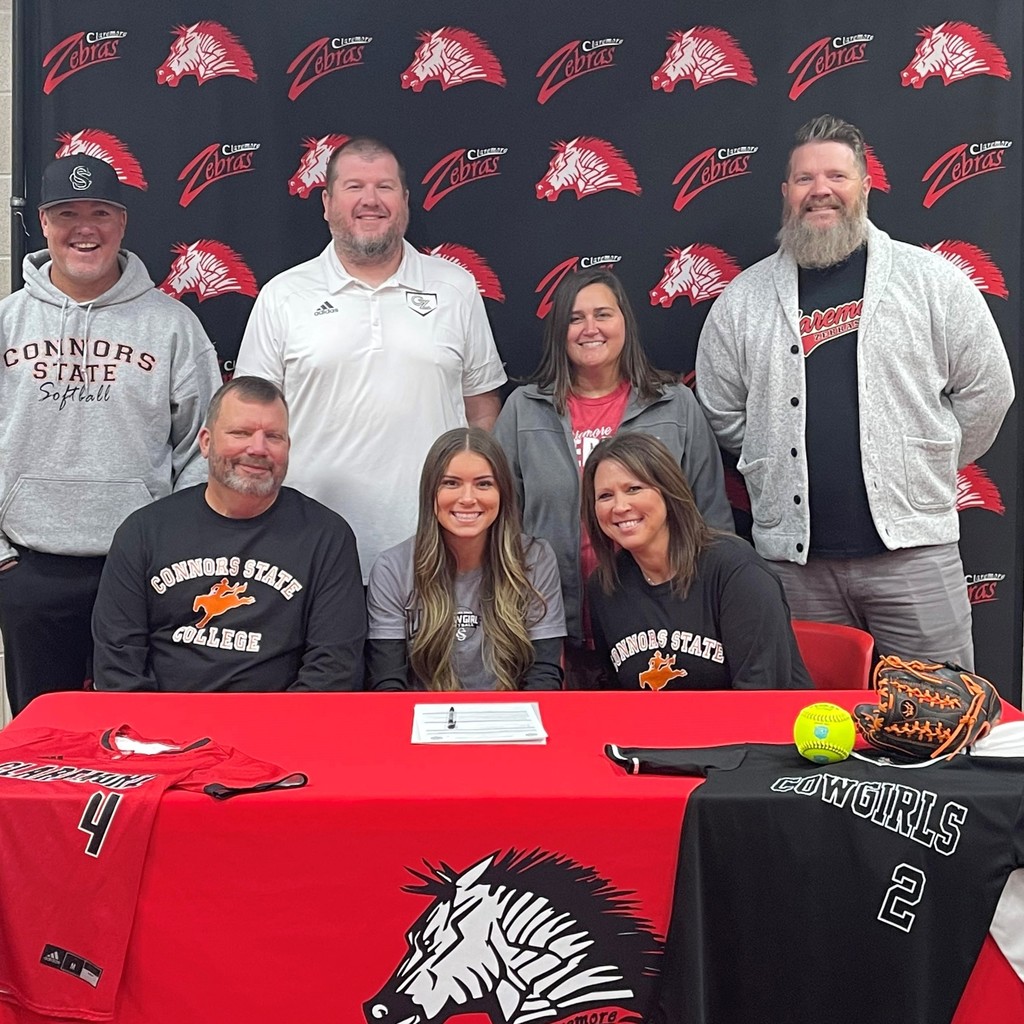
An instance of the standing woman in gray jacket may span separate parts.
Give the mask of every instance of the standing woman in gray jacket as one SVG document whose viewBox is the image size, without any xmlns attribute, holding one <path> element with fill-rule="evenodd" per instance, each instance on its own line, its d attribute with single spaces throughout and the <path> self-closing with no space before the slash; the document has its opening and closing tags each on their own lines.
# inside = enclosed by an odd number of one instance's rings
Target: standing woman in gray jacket
<svg viewBox="0 0 1024 1024">
<path fill-rule="evenodd" d="M 715 438 L 692 393 L 671 374 L 651 367 L 640 342 L 635 318 L 619 278 L 605 268 L 594 268 L 565 276 L 554 293 L 552 309 L 545 322 L 542 361 L 531 377 L 507 399 L 493 431 L 508 457 L 519 492 L 525 533 L 548 540 L 555 553 L 560 571 L 568 637 L 565 659 L 568 688 L 587 688 L 597 685 L 603 668 L 595 658 L 583 598 L 585 581 L 597 563 L 580 523 L 580 477 L 588 454 L 601 440 L 622 431 L 637 431 L 659 438 L 679 461 L 703 517 L 711 528 L 733 531 L 733 520 L 725 492 L 721 459 Z"/>
</svg>

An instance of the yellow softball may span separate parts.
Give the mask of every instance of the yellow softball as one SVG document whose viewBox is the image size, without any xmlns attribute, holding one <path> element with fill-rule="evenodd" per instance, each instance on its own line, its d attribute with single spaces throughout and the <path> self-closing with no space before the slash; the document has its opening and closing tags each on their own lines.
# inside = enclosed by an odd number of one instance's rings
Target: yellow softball
<svg viewBox="0 0 1024 1024">
<path fill-rule="evenodd" d="M 853 718 L 847 710 L 833 703 L 821 702 L 807 706 L 800 711 L 794 723 L 793 736 L 798 752 L 807 759 L 818 764 L 832 763 L 846 759 L 852 751 L 856 736 Z"/>
</svg>

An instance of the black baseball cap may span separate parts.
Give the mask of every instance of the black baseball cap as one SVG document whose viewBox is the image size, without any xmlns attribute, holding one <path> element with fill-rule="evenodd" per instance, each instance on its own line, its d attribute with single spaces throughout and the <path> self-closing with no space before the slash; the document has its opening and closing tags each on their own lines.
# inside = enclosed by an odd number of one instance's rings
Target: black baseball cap
<svg viewBox="0 0 1024 1024">
<path fill-rule="evenodd" d="M 43 172 L 39 209 L 42 210 L 62 202 L 88 200 L 107 203 L 126 209 L 120 181 L 114 168 L 108 162 L 83 154 L 60 158 L 50 163 Z"/>
</svg>

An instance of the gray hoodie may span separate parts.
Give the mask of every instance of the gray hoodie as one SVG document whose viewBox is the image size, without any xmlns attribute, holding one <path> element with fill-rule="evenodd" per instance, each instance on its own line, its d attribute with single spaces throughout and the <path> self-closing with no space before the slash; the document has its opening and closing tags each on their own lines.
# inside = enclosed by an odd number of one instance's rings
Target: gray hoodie
<svg viewBox="0 0 1024 1024">
<path fill-rule="evenodd" d="M 187 307 L 156 289 L 139 257 L 122 249 L 119 255 L 122 275 L 110 290 L 89 303 L 77 303 L 50 282 L 48 250 L 27 255 L 23 267 L 25 287 L 0 302 L 0 561 L 16 553 L 12 544 L 43 552 L 80 556 L 105 555 L 115 530 L 129 513 L 176 489 L 206 480 L 206 467 L 198 448 L 198 432 L 220 377 L 216 354 L 198 319 Z"/>
</svg>

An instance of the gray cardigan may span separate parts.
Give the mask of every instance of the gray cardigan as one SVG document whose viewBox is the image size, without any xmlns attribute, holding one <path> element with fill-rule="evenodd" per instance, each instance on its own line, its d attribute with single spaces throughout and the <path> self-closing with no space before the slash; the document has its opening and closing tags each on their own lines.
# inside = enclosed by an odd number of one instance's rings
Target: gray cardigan
<svg viewBox="0 0 1024 1024">
<path fill-rule="evenodd" d="M 555 552 L 560 572 L 569 640 L 578 644 L 582 638 L 580 609 L 582 593 L 580 562 L 580 478 L 569 416 L 556 414 L 552 396 L 532 384 L 516 389 L 504 405 L 493 432 L 508 457 L 518 488 L 523 514 L 523 533 L 547 539 Z M 725 495 L 721 458 L 714 436 L 692 393 L 684 385 L 667 385 L 655 401 L 642 402 L 631 392 L 619 431 L 638 431 L 659 438 L 680 462 L 704 518 L 712 528 L 733 531 L 732 513 Z"/>
<path fill-rule="evenodd" d="M 957 468 L 979 458 L 993 442 L 1015 392 L 1001 337 L 982 295 L 964 272 L 930 251 L 896 240 L 869 224 L 866 277 L 857 353 L 862 467 L 872 516 L 881 539 L 891 549 L 955 542 L 960 534 L 955 504 Z M 722 448 L 737 453 L 751 499 L 755 547 L 764 558 L 805 564 L 810 537 L 807 465 L 805 447 L 805 376 L 798 321 L 798 273 L 794 258 L 780 250 L 737 276 L 714 303 L 700 337 L 696 362 L 698 396 Z"/>
</svg>

